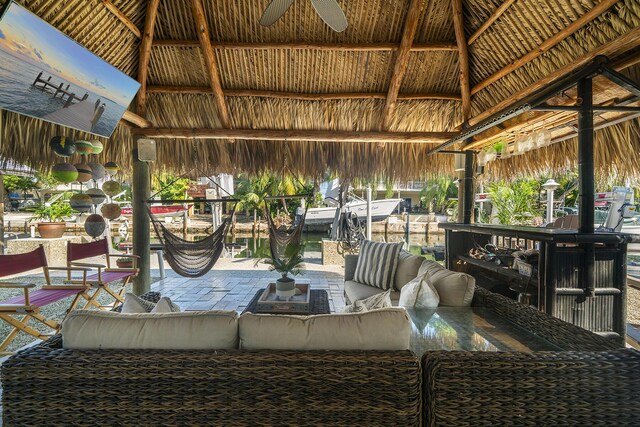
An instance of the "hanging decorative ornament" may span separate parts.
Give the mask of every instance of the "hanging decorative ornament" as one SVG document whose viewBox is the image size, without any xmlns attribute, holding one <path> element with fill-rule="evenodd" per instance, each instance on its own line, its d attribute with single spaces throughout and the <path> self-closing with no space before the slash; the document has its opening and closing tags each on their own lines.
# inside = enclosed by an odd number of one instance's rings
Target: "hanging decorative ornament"
<svg viewBox="0 0 640 427">
<path fill-rule="evenodd" d="M 482 167 L 485 166 L 487 162 L 486 157 L 486 152 L 484 151 L 480 151 L 477 155 L 477 162 L 478 166 Z"/>
<path fill-rule="evenodd" d="M 485 155 L 485 164 L 489 162 L 494 161 L 497 157 L 497 151 L 494 147 L 490 147 L 486 150 Z"/>
<path fill-rule="evenodd" d="M 76 147 L 74 142 L 70 138 L 63 136 L 56 136 L 51 139 L 49 144 L 51 149 L 53 150 L 55 154 L 61 157 L 69 157 L 76 152 Z"/>
<path fill-rule="evenodd" d="M 514 155 L 519 155 L 525 152 L 525 142 L 526 138 L 523 134 L 519 134 L 515 139 L 514 144 Z"/>
<path fill-rule="evenodd" d="M 95 238 L 103 234 L 106 228 L 106 224 L 104 219 L 101 215 L 97 214 L 93 214 L 88 216 L 84 224 L 84 227 L 87 234 L 92 237 Z"/>
<path fill-rule="evenodd" d="M 95 155 L 101 154 L 104 148 L 102 142 L 95 140 L 96 141 L 91 141 L 92 147 L 92 154 Z"/>
<path fill-rule="evenodd" d="M 107 174 L 112 176 L 117 174 L 118 173 L 120 169 L 117 163 L 113 162 L 106 162 L 104 166 L 105 169 Z"/>
<path fill-rule="evenodd" d="M 529 135 L 525 137 L 523 144 L 523 146 L 524 152 L 532 150 L 535 146 L 535 141 L 534 137 L 535 133 L 530 133 Z"/>
<path fill-rule="evenodd" d="M 105 176 L 106 172 L 104 167 L 102 164 L 95 162 L 89 162 L 88 165 L 91 168 L 92 172 L 92 179 L 95 180 L 103 179 Z"/>
<path fill-rule="evenodd" d="M 88 189 L 85 193 L 91 197 L 93 205 L 99 205 L 103 203 L 106 199 L 106 195 L 101 189 L 97 188 L 90 188 L 92 189 Z"/>
<path fill-rule="evenodd" d="M 85 193 L 76 193 L 70 198 L 69 203 L 72 208 L 79 212 L 86 212 L 90 211 L 93 204 L 92 198 Z"/>
<path fill-rule="evenodd" d="M 102 186 L 102 189 L 108 196 L 113 197 L 118 194 L 122 191 L 122 188 L 119 182 L 113 180 L 109 180 L 109 181 L 104 182 Z"/>
<path fill-rule="evenodd" d="M 77 140 L 75 143 L 77 153 L 83 156 L 86 156 L 92 154 L 93 150 L 93 145 L 91 142 L 83 140 Z"/>
<path fill-rule="evenodd" d="M 108 204 L 104 204 L 101 208 L 101 212 L 104 217 L 110 220 L 114 220 L 120 217 L 121 215 L 121 208 L 119 204 L 115 203 L 106 203 Z"/>
<path fill-rule="evenodd" d="M 77 170 L 78 174 L 77 178 L 76 180 L 81 183 L 87 182 L 91 180 L 92 178 L 92 170 L 90 166 L 86 163 L 79 163 L 74 165 Z"/>
<path fill-rule="evenodd" d="M 78 172 L 76 168 L 72 165 L 67 163 L 60 163 L 53 166 L 52 171 L 52 176 L 57 180 L 63 183 L 70 183 L 75 181 L 78 177 Z"/>
<path fill-rule="evenodd" d="M 551 133 L 548 129 L 544 128 L 541 128 L 537 133 L 537 138 L 535 139 L 536 143 L 536 147 L 540 148 L 550 144 L 551 142 Z"/>
</svg>

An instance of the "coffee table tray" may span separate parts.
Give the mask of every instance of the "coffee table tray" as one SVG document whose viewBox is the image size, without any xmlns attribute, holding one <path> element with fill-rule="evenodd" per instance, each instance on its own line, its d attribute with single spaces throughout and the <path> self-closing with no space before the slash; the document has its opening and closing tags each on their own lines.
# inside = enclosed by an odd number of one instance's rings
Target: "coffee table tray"
<svg viewBox="0 0 640 427">
<path fill-rule="evenodd" d="M 310 310 L 310 285 L 305 283 L 296 283 L 296 288 L 300 290 L 301 293 L 292 297 L 287 301 L 278 299 L 276 295 L 276 287 L 275 283 L 270 283 L 257 301 L 256 310 L 257 313 L 275 313 L 298 314 L 309 314 Z"/>
</svg>

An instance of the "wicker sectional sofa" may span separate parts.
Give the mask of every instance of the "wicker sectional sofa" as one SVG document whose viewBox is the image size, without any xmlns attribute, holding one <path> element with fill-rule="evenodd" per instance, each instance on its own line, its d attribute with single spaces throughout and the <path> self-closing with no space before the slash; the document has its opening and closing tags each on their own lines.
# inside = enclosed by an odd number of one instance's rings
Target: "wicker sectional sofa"
<svg viewBox="0 0 640 427">
<path fill-rule="evenodd" d="M 264 425 L 409 426 L 491 426 L 640 425 L 636 402 L 640 385 L 640 352 L 619 348 L 609 340 L 477 287 L 473 304 L 486 307 L 555 344 L 563 351 L 524 353 L 462 352 L 436 351 L 426 353 L 420 361 L 411 351 L 265 351 L 74 350 L 62 349 L 60 336 L 15 355 L 2 365 L 4 426 L 91 425 L 205 425 L 246 426 Z"/>
</svg>

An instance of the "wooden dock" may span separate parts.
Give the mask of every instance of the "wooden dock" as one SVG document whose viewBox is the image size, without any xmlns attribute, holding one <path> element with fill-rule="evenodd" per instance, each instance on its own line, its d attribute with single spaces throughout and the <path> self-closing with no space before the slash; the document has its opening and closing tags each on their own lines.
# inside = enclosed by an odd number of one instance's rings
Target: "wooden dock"
<svg viewBox="0 0 640 427">
<path fill-rule="evenodd" d="M 51 82 L 52 77 L 50 76 L 46 79 L 42 78 L 43 73 L 41 71 L 31 85 L 44 91 L 53 92 L 53 97 L 63 99 L 67 97 L 65 105 L 59 110 L 44 116 L 43 119 L 78 129 L 91 132 L 102 115 L 104 111 L 104 105 L 99 98 L 95 103 L 88 101 L 89 94 L 85 93 L 80 99 L 75 93 L 70 92 L 70 84 L 67 84 L 65 89 L 63 81 L 58 85 Z"/>
</svg>

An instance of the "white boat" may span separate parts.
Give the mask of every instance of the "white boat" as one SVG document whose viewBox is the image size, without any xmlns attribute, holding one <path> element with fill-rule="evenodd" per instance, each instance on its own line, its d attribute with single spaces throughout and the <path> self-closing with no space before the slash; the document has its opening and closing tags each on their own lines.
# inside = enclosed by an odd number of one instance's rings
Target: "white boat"
<svg viewBox="0 0 640 427">
<path fill-rule="evenodd" d="M 371 201 L 371 211 L 372 221 L 380 221 L 384 220 L 392 214 L 402 199 L 381 199 Z M 332 224 L 336 214 L 337 206 L 329 206 L 331 207 L 309 208 L 306 215 L 305 223 L 309 225 L 320 224 Z M 362 200 L 352 200 L 344 205 L 345 212 L 351 212 L 356 214 L 359 220 L 365 221 L 367 213 L 367 202 Z M 300 207 L 295 214 L 299 215 L 304 215 L 304 208 Z"/>
</svg>

